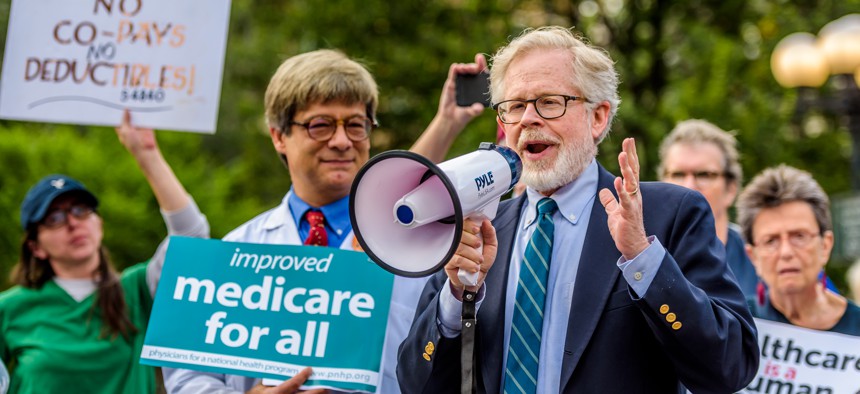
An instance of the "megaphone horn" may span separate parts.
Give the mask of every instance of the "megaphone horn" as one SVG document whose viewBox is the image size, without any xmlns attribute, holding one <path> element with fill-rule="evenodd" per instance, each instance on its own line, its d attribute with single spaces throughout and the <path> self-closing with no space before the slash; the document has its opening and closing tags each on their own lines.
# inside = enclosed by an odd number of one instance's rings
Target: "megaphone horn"
<svg viewBox="0 0 860 394">
<path fill-rule="evenodd" d="M 411 277 L 427 276 L 437 271 L 453 256 L 460 241 L 464 217 L 478 220 L 494 218 L 500 198 L 518 182 L 522 167 L 521 161 L 512 149 L 482 142 L 478 150 L 436 165 L 423 156 L 407 151 L 387 151 L 375 156 L 360 169 L 352 185 L 349 204 L 350 217 L 357 240 L 369 257 L 380 266 L 397 275 Z M 474 285 L 478 275 L 465 272 L 459 274 L 462 283 Z"/>
</svg>

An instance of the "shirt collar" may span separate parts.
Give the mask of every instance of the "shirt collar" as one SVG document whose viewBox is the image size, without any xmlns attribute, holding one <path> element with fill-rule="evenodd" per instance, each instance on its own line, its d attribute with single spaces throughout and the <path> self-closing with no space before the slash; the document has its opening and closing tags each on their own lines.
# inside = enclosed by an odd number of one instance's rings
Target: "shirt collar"
<svg viewBox="0 0 860 394">
<path fill-rule="evenodd" d="M 296 195 L 291 186 L 290 192 L 287 196 L 287 204 L 295 222 L 296 228 L 300 228 L 300 221 L 308 210 L 313 209 L 319 209 L 325 217 L 327 225 L 341 235 L 345 234 L 351 230 L 351 224 L 349 218 L 349 197 L 348 195 L 331 203 L 318 208 L 311 206 Z"/>
<path fill-rule="evenodd" d="M 576 225 L 583 215 L 589 214 L 588 209 L 597 194 L 598 176 L 598 166 L 596 160 L 593 159 L 580 176 L 558 190 L 550 196 L 557 203 L 560 214 L 571 224 Z M 522 228 L 525 229 L 534 223 L 537 215 L 536 208 L 536 204 L 545 196 L 529 186 L 526 190 L 528 202 L 522 223 Z"/>
</svg>

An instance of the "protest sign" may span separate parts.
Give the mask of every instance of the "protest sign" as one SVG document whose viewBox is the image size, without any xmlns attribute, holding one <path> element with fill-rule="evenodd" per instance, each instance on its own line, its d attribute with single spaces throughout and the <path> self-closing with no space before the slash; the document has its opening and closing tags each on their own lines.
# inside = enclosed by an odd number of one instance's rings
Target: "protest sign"
<svg viewBox="0 0 860 394">
<path fill-rule="evenodd" d="M 116 125 L 120 123 L 122 110 L 127 107 L 133 112 L 135 125 L 164 129 L 213 133 L 216 125 L 230 6 L 229 0 L 12 0 L 0 88 L 0 117 L 7 119 L 91 125 Z"/>
<path fill-rule="evenodd" d="M 855 394 L 860 392 L 860 337 L 824 331 L 813 330 L 767 320 L 755 319 L 761 356 L 759 368 L 756 376 L 743 393 L 786 393 Z"/>
<path fill-rule="evenodd" d="M 305 246 L 250 244 L 180 237 L 171 237 L 141 356 L 141 362 L 149 365 L 174 367 L 281 380 L 293 376 L 306 366 L 313 366 L 314 373 L 305 385 L 374 392 L 379 381 L 379 371 L 394 276 L 370 261 L 364 253 L 329 248 Z"/>
</svg>

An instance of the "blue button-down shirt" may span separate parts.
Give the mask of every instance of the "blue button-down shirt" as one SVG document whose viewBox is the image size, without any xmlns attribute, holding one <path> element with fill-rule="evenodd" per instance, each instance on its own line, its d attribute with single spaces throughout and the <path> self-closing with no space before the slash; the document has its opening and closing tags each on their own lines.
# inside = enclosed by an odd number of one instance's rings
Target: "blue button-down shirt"
<svg viewBox="0 0 860 394">
<path fill-rule="evenodd" d="M 288 200 L 288 205 L 302 241 L 306 239 L 310 230 L 310 226 L 308 222 L 304 217 L 305 213 L 311 209 L 317 209 L 321 211 L 325 218 L 325 225 L 327 232 L 329 246 L 336 247 L 342 244 L 347 236 L 352 230 L 348 212 L 349 206 L 349 196 L 344 197 L 336 201 L 321 207 L 312 207 L 296 195 L 291 188 L 290 198 Z"/>
</svg>

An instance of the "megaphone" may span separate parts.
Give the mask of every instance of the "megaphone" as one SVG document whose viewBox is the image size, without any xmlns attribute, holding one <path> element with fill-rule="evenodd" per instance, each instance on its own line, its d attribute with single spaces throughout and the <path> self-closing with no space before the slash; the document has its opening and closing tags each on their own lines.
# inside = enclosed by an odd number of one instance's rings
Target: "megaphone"
<svg viewBox="0 0 860 394">
<path fill-rule="evenodd" d="M 481 143 L 478 150 L 436 165 L 421 155 L 406 151 L 387 151 L 373 157 L 360 169 L 351 187 L 349 210 L 356 238 L 367 255 L 381 267 L 397 275 L 409 277 L 426 276 L 438 271 L 453 255 L 458 247 L 465 217 L 480 220 L 494 218 L 501 197 L 518 182 L 522 169 L 520 158 L 512 149 L 485 142 Z M 477 273 L 471 274 L 462 270 L 458 275 L 462 283 L 473 286 L 477 283 Z"/>
</svg>

